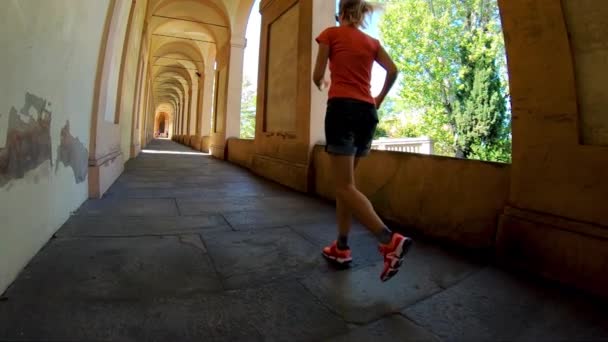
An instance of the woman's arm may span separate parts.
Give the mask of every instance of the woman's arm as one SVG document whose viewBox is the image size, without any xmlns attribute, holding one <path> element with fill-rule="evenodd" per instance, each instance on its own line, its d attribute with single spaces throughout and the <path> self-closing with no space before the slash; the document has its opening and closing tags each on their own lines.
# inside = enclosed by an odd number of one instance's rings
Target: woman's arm
<svg viewBox="0 0 608 342">
<path fill-rule="evenodd" d="M 330 52 L 330 48 L 328 45 L 320 43 L 315 66 L 313 74 L 313 81 L 319 90 L 323 90 L 322 87 L 327 86 L 328 82 L 324 78 L 328 60 Z"/>
<path fill-rule="evenodd" d="M 398 73 L 397 67 L 394 63 L 391 58 L 382 46 L 380 46 L 376 59 L 376 60 L 387 72 L 384 85 L 381 93 L 377 96 L 375 100 L 376 104 L 376 108 L 380 108 L 385 98 L 397 79 Z"/>
</svg>

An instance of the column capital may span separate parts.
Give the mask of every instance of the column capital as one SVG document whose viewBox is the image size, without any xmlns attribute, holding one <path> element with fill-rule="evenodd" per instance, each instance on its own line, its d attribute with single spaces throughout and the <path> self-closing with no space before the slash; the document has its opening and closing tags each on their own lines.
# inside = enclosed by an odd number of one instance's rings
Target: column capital
<svg viewBox="0 0 608 342">
<path fill-rule="evenodd" d="M 236 36 L 232 36 L 231 39 L 230 45 L 234 48 L 240 48 L 244 49 L 247 45 L 247 39 L 244 37 Z"/>
</svg>

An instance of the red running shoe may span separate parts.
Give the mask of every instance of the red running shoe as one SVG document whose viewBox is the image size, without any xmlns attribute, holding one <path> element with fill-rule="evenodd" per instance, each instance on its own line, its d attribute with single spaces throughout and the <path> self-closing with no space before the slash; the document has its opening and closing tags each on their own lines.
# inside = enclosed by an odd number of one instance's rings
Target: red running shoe
<svg viewBox="0 0 608 342">
<path fill-rule="evenodd" d="M 384 265 L 383 270 L 380 276 L 381 280 L 384 282 L 392 278 L 398 271 L 403 261 L 403 259 L 409 250 L 414 240 L 397 233 L 394 233 L 390 242 L 387 245 L 381 244 L 379 248 L 384 257 Z"/>
<path fill-rule="evenodd" d="M 337 241 L 334 241 L 331 245 L 324 248 L 322 252 L 323 256 L 329 260 L 342 265 L 346 265 L 352 262 L 351 249 L 342 250 L 338 249 L 337 245 Z"/>
</svg>

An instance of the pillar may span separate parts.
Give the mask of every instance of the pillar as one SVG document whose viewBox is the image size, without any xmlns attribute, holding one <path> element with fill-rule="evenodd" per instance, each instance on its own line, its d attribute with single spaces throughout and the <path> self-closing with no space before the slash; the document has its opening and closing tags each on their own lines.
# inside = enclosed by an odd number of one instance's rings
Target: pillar
<svg viewBox="0 0 608 342">
<path fill-rule="evenodd" d="M 217 77 L 215 95 L 214 93 L 215 98 L 214 113 L 212 114 L 214 117 L 210 145 L 210 153 L 215 157 L 221 159 L 225 159 L 226 133 L 227 99 L 228 83 L 228 65 L 218 63 Z"/>
<path fill-rule="evenodd" d="M 605 62 L 593 65 L 594 74 L 583 73 L 585 63 L 594 63 L 589 54 L 599 53 L 608 40 L 601 32 L 608 32 L 605 20 L 608 8 L 604 2 L 568 0 L 499 0 L 506 40 L 513 114 L 513 156 L 509 205 L 501 218 L 497 236 L 497 250 L 502 261 L 607 297 L 608 295 L 608 217 L 605 213 L 608 200 L 608 183 L 604 181 L 608 170 L 608 147 L 584 141 L 584 130 L 580 128 L 581 122 L 589 113 L 581 101 L 594 92 L 590 90 L 597 84 L 597 75 L 606 75 L 607 68 Z M 571 11 L 587 12 L 573 17 Z"/>
<path fill-rule="evenodd" d="M 255 142 L 255 152 L 252 167 L 255 172 L 298 190 L 307 191 L 309 186 L 309 167 L 313 147 L 323 140 L 323 120 L 327 95 L 317 90 L 312 81 L 312 74 L 317 48 L 314 39 L 324 28 L 335 25 L 334 15 L 335 11 L 334 1 L 320 0 L 297 0 L 279 1 L 264 0 L 260 5 L 262 16 L 262 29 L 260 49 L 260 76 L 258 82 L 257 120 Z"/>
<path fill-rule="evenodd" d="M 187 113 L 188 103 L 188 99 L 187 94 L 184 94 L 182 99 L 181 110 L 181 123 L 182 127 L 181 130 L 181 134 L 185 136 L 187 133 L 188 126 L 187 123 L 187 119 L 188 111 Z"/>
<path fill-rule="evenodd" d="M 246 39 L 243 37 L 232 37 L 231 41 L 229 65 L 228 78 L 227 100 L 226 121 L 225 125 L 226 129 L 225 134 L 226 139 L 240 137 L 240 126 L 241 104 L 242 86 L 243 72 L 244 52 L 246 45 Z"/>
<path fill-rule="evenodd" d="M 203 105 L 202 104 L 204 93 L 204 74 L 198 78 L 198 89 L 196 93 L 197 101 L 196 110 L 196 114 L 195 135 L 200 138 L 202 131 L 202 114 L 203 116 L 202 109 Z"/>
<path fill-rule="evenodd" d="M 196 86 L 194 81 L 192 85 L 188 91 L 188 107 L 186 108 L 187 114 L 187 135 L 190 136 L 194 135 L 196 118 L 196 112 L 194 95 L 196 94 Z"/>
<path fill-rule="evenodd" d="M 205 70 L 203 92 L 202 109 L 202 113 L 201 134 L 203 137 L 210 136 L 211 132 L 211 120 L 213 104 L 213 98 L 214 94 L 213 90 L 215 77 L 215 71 L 212 63 L 207 63 Z"/>
<path fill-rule="evenodd" d="M 176 134 L 178 137 L 182 134 L 181 131 L 181 104 L 178 100 L 177 104 L 176 113 Z"/>
</svg>

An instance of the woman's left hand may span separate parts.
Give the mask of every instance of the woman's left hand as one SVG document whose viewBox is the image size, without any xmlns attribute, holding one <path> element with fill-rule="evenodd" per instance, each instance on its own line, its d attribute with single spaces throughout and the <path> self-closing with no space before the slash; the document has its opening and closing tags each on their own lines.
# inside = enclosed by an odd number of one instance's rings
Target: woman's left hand
<svg viewBox="0 0 608 342">
<path fill-rule="evenodd" d="M 321 92 L 329 87 L 329 81 L 325 79 L 323 79 L 319 84 L 318 88 Z"/>
</svg>

